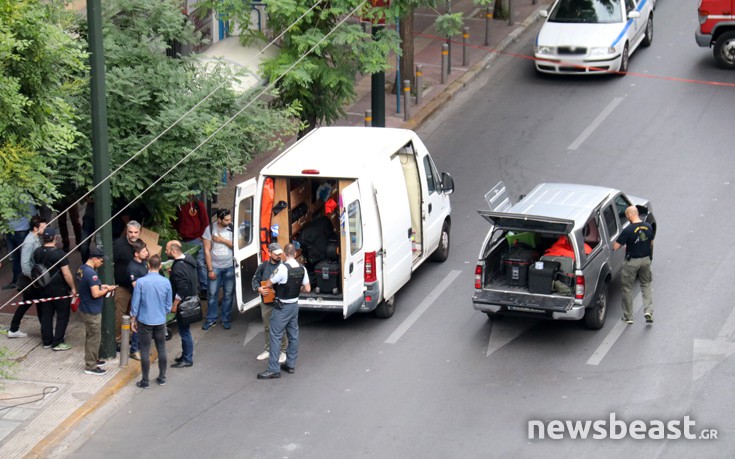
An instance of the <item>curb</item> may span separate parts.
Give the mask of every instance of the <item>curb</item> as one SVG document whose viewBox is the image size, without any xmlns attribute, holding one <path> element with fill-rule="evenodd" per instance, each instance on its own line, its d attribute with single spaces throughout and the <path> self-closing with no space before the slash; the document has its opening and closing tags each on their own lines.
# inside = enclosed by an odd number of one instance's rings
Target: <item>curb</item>
<svg viewBox="0 0 735 459">
<path fill-rule="evenodd" d="M 129 365 L 123 368 L 99 391 L 91 398 L 78 408 L 69 416 L 58 424 L 58 426 L 47 435 L 32 448 L 23 458 L 32 459 L 47 457 L 46 453 L 69 433 L 82 419 L 95 411 L 107 402 L 109 398 L 115 395 L 137 377 L 141 373 L 140 365 Z"/>
<path fill-rule="evenodd" d="M 540 11 L 548 9 L 548 5 L 543 5 L 535 10 L 496 47 L 478 62 L 469 68 L 466 73 L 445 87 L 437 96 L 433 98 L 417 112 L 415 116 L 401 125 L 402 128 L 414 130 L 419 127 L 442 106 L 453 98 L 456 93 L 483 73 L 499 55 L 512 44 L 517 41 L 524 32 L 540 18 Z"/>
</svg>

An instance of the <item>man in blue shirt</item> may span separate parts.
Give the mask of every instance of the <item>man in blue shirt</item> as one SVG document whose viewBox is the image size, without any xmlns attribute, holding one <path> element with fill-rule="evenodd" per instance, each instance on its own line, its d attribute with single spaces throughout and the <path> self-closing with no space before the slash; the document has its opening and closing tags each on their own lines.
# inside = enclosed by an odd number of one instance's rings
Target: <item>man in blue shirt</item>
<svg viewBox="0 0 735 459">
<path fill-rule="evenodd" d="M 142 380 L 136 383 L 136 386 L 146 390 L 149 386 L 150 354 L 151 340 L 154 339 L 158 355 L 159 376 L 156 380 L 159 385 L 165 385 L 167 359 L 165 343 L 165 333 L 166 315 L 171 310 L 173 298 L 171 282 L 159 273 L 161 266 L 161 258 L 158 254 L 150 257 L 148 262 L 149 270 L 147 275 L 138 279 L 133 290 L 131 305 L 131 327 L 133 331 L 139 333 L 139 341 L 141 357 Z"/>
<path fill-rule="evenodd" d="M 104 253 L 100 250 L 93 248 L 87 261 L 78 270 L 76 275 L 80 300 L 79 312 L 85 325 L 85 373 L 92 375 L 105 375 L 107 371 L 100 367 L 106 364 L 98 358 L 101 339 L 101 317 L 103 306 L 103 297 L 108 293 L 114 290 L 116 286 L 110 286 L 102 284 L 97 272 L 104 262 Z"/>
</svg>

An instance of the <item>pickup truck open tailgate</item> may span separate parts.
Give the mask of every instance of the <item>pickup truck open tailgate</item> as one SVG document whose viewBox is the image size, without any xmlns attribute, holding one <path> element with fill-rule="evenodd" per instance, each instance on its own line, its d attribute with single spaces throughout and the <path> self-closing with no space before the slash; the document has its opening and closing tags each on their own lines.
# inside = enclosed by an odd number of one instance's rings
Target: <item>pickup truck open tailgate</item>
<svg viewBox="0 0 735 459">
<path fill-rule="evenodd" d="M 574 305 L 574 299 L 568 296 L 532 294 L 523 292 L 519 292 L 496 290 L 484 290 L 476 291 L 473 297 L 473 301 L 474 309 L 486 312 L 496 312 L 484 306 L 501 306 L 510 311 L 531 312 L 545 313 L 546 312 L 569 312 Z"/>
</svg>

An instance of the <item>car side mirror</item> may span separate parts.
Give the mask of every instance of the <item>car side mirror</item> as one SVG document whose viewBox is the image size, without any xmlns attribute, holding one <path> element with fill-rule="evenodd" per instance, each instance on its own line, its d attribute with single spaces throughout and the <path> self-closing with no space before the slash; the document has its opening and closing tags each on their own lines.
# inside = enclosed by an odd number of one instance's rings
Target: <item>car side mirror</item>
<svg viewBox="0 0 735 459">
<path fill-rule="evenodd" d="M 548 16 L 548 10 L 542 10 L 539 12 L 539 16 L 542 18 L 547 18 Z"/>
<path fill-rule="evenodd" d="M 640 18 L 641 15 L 639 11 L 632 11 L 628 13 L 628 19 L 635 19 Z"/>
<path fill-rule="evenodd" d="M 454 190 L 454 185 L 453 178 L 448 173 L 444 172 L 441 175 L 441 181 L 442 191 L 446 194 L 452 194 Z"/>
</svg>

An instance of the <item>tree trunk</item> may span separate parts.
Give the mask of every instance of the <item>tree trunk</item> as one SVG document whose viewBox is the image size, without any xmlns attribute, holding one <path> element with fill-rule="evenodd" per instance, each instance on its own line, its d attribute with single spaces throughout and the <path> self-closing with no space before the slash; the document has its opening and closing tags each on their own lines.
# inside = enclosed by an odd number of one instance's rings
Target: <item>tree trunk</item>
<svg viewBox="0 0 735 459">
<path fill-rule="evenodd" d="M 494 2 L 493 17 L 495 19 L 507 19 L 508 4 L 508 0 L 499 0 Z"/>
<path fill-rule="evenodd" d="M 414 9 L 411 9 L 404 17 L 399 20 L 402 55 L 400 61 L 400 68 L 401 80 L 398 84 L 397 91 L 402 94 L 403 80 L 410 80 L 412 90 L 415 90 L 415 86 L 416 82 L 415 77 L 414 54 Z"/>
</svg>

